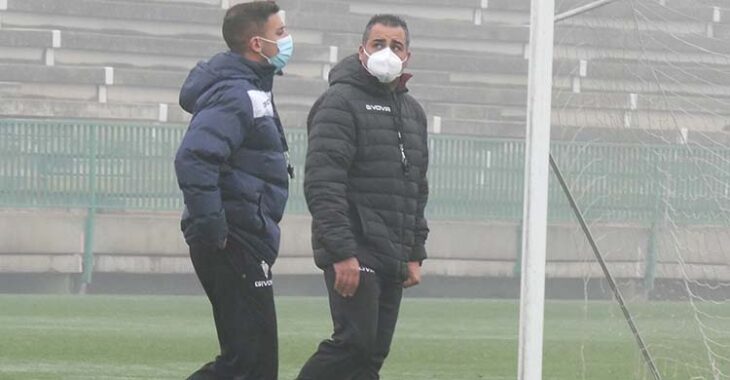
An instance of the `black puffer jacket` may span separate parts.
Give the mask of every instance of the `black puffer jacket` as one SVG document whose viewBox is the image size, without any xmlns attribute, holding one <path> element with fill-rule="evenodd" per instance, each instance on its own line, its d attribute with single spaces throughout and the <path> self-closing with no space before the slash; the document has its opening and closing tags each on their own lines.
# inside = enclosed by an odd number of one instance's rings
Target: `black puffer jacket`
<svg viewBox="0 0 730 380">
<path fill-rule="evenodd" d="M 313 218 L 312 237 L 316 265 L 322 268 L 355 255 L 362 264 L 396 280 L 404 280 L 407 276 L 407 261 L 423 261 L 426 257 L 425 244 L 428 233 L 424 212 L 428 196 L 428 186 L 426 175 L 428 164 L 427 123 L 424 111 L 414 98 L 407 94 L 405 83 L 409 76 L 405 74 L 394 92 L 381 83 L 363 68 L 357 56 L 353 55 L 340 62 L 330 73 L 330 88 L 317 100 L 309 114 L 308 123 L 309 142 L 306 163 L 304 186 L 305 196 Z M 400 145 L 402 141 L 407 165 L 403 161 Z"/>
</svg>

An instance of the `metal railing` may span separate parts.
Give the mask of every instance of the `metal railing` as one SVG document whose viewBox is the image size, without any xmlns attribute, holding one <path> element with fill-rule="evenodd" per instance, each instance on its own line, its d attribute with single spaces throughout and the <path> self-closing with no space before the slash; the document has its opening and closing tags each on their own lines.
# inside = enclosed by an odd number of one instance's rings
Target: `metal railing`
<svg viewBox="0 0 730 380">
<path fill-rule="evenodd" d="M 174 154 L 185 131 L 185 126 L 78 121 L 18 120 L 0 120 L 0 207 L 125 209 L 154 211 L 182 209 L 182 198 L 175 180 L 173 165 Z M 589 219 L 628 223 L 652 223 L 668 211 L 678 223 L 728 224 L 730 173 L 727 169 L 730 158 L 730 148 L 710 149 L 685 145 L 602 144 L 575 142 L 555 142 L 551 148 Z M 430 219 L 465 220 L 518 220 L 522 217 L 524 142 L 516 140 L 437 135 L 430 138 L 431 166 L 429 172 L 431 190 L 428 213 Z M 287 132 L 297 176 L 292 182 L 288 213 L 299 214 L 307 212 L 302 192 L 303 167 L 306 148 L 306 131 L 296 129 Z M 550 183 L 550 216 L 552 221 L 569 221 L 573 216 L 556 183 Z"/>
</svg>

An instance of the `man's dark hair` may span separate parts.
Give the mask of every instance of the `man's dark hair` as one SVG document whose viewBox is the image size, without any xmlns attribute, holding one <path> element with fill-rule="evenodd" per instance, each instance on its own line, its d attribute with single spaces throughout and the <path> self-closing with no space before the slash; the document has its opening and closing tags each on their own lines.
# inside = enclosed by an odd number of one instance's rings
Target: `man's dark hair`
<svg viewBox="0 0 730 380">
<path fill-rule="evenodd" d="M 233 6 L 227 11 L 223 22 L 222 31 L 225 42 L 232 51 L 240 53 L 245 51 L 247 42 L 253 37 L 261 33 L 261 31 L 271 15 L 280 12 L 279 6 L 274 1 L 253 1 L 255 2 L 241 3 Z"/>
<path fill-rule="evenodd" d="M 374 25 L 379 24 L 384 25 L 390 27 L 399 27 L 403 28 L 405 32 L 406 42 L 406 47 L 410 46 L 410 36 L 408 28 L 406 21 L 402 18 L 398 16 L 390 14 L 379 14 L 372 17 L 368 23 L 363 34 L 362 40 L 362 44 L 365 45 L 369 39 L 372 29 Z"/>
</svg>

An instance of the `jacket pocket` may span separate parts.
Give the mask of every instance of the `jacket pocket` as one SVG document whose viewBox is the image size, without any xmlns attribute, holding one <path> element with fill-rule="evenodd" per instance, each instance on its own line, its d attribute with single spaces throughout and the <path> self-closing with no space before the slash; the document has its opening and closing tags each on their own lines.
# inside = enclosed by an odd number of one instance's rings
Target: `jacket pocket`
<svg viewBox="0 0 730 380">
<path fill-rule="evenodd" d="M 363 235 L 366 240 L 376 236 L 385 238 L 389 238 L 387 229 L 380 223 L 376 220 L 381 220 L 380 216 L 373 211 L 364 207 L 356 206 L 357 212 Z"/>
<path fill-rule="evenodd" d="M 259 231 L 262 232 L 266 230 L 266 220 L 263 207 L 263 193 L 259 193 L 258 195 L 257 204 L 257 212 L 256 214 L 259 222 L 260 228 L 259 226 Z"/>
<path fill-rule="evenodd" d="M 239 201 L 233 202 L 226 207 L 228 219 L 232 225 L 240 229 L 253 233 L 258 233 L 265 229 L 265 225 L 264 213 L 262 209 L 262 194 L 258 192 L 255 192 L 252 197 L 242 197 Z M 253 200 L 249 200 L 249 198 L 253 198 Z"/>
<path fill-rule="evenodd" d="M 356 206 L 362 230 L 362 240 L 369 246 L 382 254 L 395 255 L 395 248 L 390 234 L 387 227 L 380 216 L 374 211 L 364 207 Z"/>
<path fill-rule="evenodd" d="M 226 238 L 228 234 L 228 227 L 225 210 L 221 210 L 216 214 L 193 218 L 188 215 L 181 221 L 181 226 L 186 242 L 190 245 L 204 245 L 216 247 L 222 243 Z"/>
</svg>

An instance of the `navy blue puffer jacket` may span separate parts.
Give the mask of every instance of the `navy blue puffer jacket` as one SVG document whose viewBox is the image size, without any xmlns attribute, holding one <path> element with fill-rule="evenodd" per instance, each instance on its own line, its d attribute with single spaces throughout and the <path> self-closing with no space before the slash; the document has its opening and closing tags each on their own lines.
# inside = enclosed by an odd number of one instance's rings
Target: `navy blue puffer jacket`
<svg viewBox="0 0 730 380">
<path fill-rule="evenodd" d="M 288 196 L 287 149 L 282 127 L 271 94 L 275 68 L 271 65 L 252 62 L 230 51 L 215 56 L 206 62 L 200 62 L 190 73 L 181 90 L 180 105 L 194 115 L 176 155 L 175 168 L 179 186 L 184 195 L 185 209 L 181 225 L 188 245 L 200 244 L 221 247 L 225 239 L 234 239 L 259 258 L 273 264 L 278 252 L 280 239 L 279 223 L 282 217 Z"/>
</svg>

